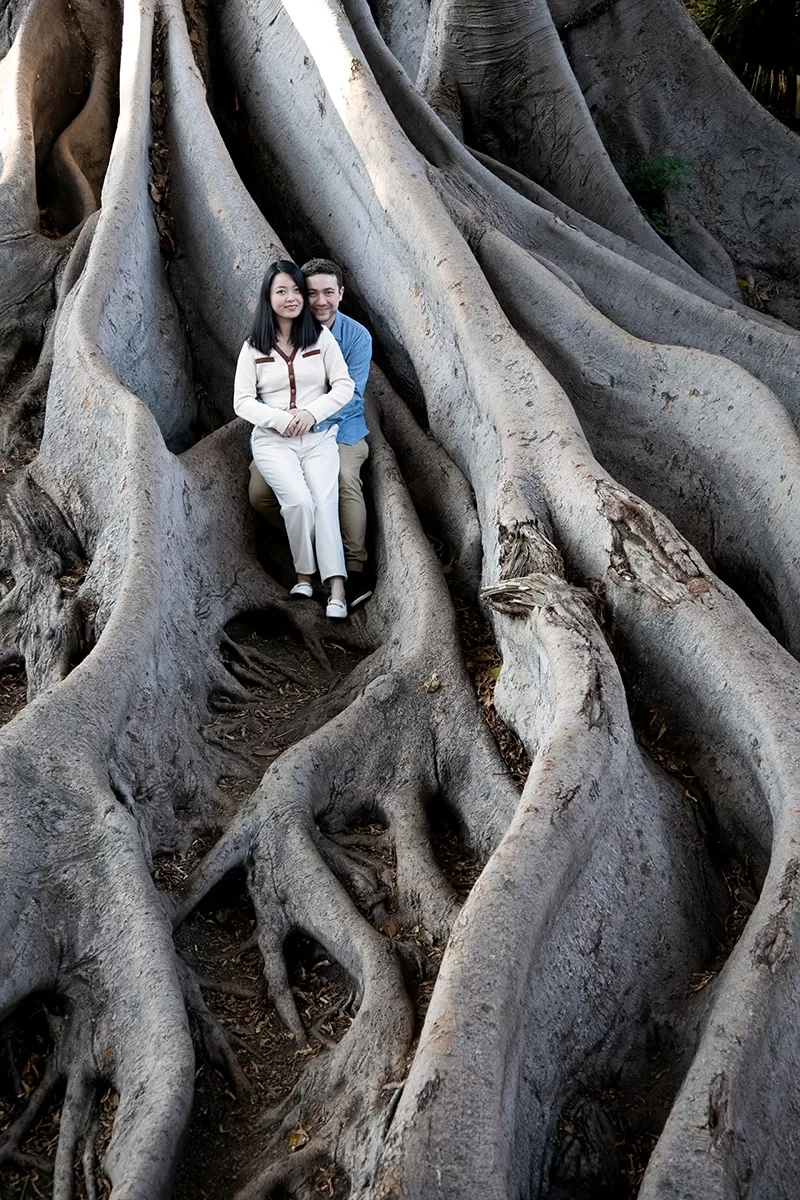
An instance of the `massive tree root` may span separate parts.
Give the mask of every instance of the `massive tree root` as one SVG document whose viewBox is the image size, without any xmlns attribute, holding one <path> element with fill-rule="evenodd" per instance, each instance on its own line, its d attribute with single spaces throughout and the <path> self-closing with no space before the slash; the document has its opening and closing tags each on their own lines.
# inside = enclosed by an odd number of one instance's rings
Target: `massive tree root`
<svg viewBox="0 0 800 1200">
<path fill-rule="evenodd" d="M 278 1130 L 280 1140 L 299 1124 L 313 1128 L 316 1140 L 338 1150 L 355 1189 L 369 1184 L 396 1094 L 386 1083 L 403 1080 L 414 1025 L 402 981 L 402 956 L 359 915 L 353 900 L 367 914 L 380 910 L 385 897 L 369 866 L 352 847 L 347 831 L 363 818 L 379 819 L 388 829 L 398 865 L 395 904 L 406 917 L 445 941 L 459 906 L 435 859 L 427 833 L 427 807 L 444 804 L 454 812 L 470 844 L 485 855 L 495 846 L 517 799 L 480 717 L 457 648 L 453 616 L 438 561 L 418 526 L 391 456 L 375 428 L 372 445 L 375 510 L 381 533 L 377 556 L 382 589 L 369 611 L 368 634 L 385 642 L 360 665 L 333 706 L 343 711 L 280 758 L 195 875 L 180 910 L 183 916 L 229 869 L 246 864 L 269 992 L 286 1025 L 302 1044 L 307 1038 L 286 979 L 282 948 L 290 932 L 300 931 L 315 938 L 352 978 L 360 1003 L 352 1026 L 339 1045 L 310 1066 Z M 266 1195 L 283 1168 L 274 1166 L 246 1195 Z"/>
<path fill-rule="evenodd" d="M 797 547 L 798 518 L 793 513 L 798 441 L 786 413 L 770 391 L 728 360 L 692 349 L 646 343 L 629 336 L 496 230 L 480 229 L 472 236 L 473 249 L 497 296 L 521 333 L 566 389 L 599 456 L 616 477 L 667 513 L 722 575 L 735 585 L 778 637 L 797 654 Z M 737 437 L 730 428 L 737 423 L 748 432 Z"/>
<path fill-rule="evenodd" d="M 3 224 L 2 241 L 3 301 L 0 313 L 0 383 L 5 380 L 22 346 L 40 346 L 44 324 L 54 304 L 54 279 L 83 222 L 96 209 L 111 142 L 116 89 L 117 20 L 113 9 L 87 4 L 66 6 L 57 0 L 40 0 L 25 7 L 13 43 L 0 64 L 0 109 L 2 113 L 0 204 Z"/>
<path fill-rule="evenodd" d="M 615 130 L 633 110 L 629 96 L 594 121 L 598 79 L 571 66 L 596 23 L 629 26 L 639 8 L 578 14 L 505 4 L 490 34 L 500 107 L 488 96 L 478 21 L 484 5 L 263 0 L 246 8 L 231 1 L 211 14 L 219 47 L 199 45 L 198 62 L 213 60 L 222 124 L 255 190 L 269 200 L 273 229 L 240 180 L 206 102 L 194 51 L 204 27 L 174 1 L 126 6 L 119 77 L 119 118 L 107 169 L 115 20 L 89 5 L 62 21 L 49 0 L 33 0 L 0 66 L 18 148 L 3 155 L 7 243 L 36 258 L 35 288 L 18 287 L 22 267 L 14 249 L 4 330 L 7 374 L 21 347 L 41 342 L 46 315 L 58 304 L 25 405 L 12 377 L 7 444 L 46 387 L 44 430 L 36 459 L 19 463 L 1 515 L 3 661 L 25 664 L 30 703 L 0 734 L 4 784 L 0 1017 L 24 1011 L 27 997 L 47 994 L 53 1045 L 41 1086 L 0 1139 L 0 1165 L 39 1168 L 24 1140 L 59 1087 L 64 1087 L 52 1196 L 72 1196 L 77 1163 L 96 1194 L 93 1148 L 99 1094 L 110 1086 L 120 1096 L 110 1141 L 100 1166 L 115 1200 L 167 1196 L 191 1111 L 194 1036 L 240 1093 L 248 1087 L 171 934 L 231 871 L 244 867 L 269 999 L 296 1043 L 311 1051 L 298 1084 L 274 1111 L 260 1114 L 263 1143 L 238 1181 L 243 1198 L 318 1195 L 320 1170 L 335 1165 L 353 1196 L 558 1196 L 621 1194 L 620 1144 L 659 1133 L 638 1194 L 791 1197 L 798 1188 L 791 1115 L 798 1104 L 796 795 L 800 782 L 797 562 L 797 332 L 727 293 L 726 258 L 776 278 L 775 249 L 791 219 L 748 240 L 722 205 L 690 267 L 643 223 L 611 160 L 621 161 Z M 294 723 L 294 739 L 238 808 L 218 786 L 232 754 L 205 726 L 209 710 L 239 712 L 255 687 L 274 685 L 282 670 L 232 639 L 229 623 L 247 612 L 289 620 L 322 664 L 325 619 L 314 608 L 294 607 L 257 559 L 245 494 L 246 431 L 227 422 L 229 377 L 265 261 L 325 249 L 347 264 L 348 284 L 378 335 L 388 377 L 375 370 L 370 501 L 378 587 L 350 628 L 336 632 L 365 656 Z M 518 734 L 532 765 L 520 796 L 481 716 L 461 654 L 444 564 L 457 595 L 474 603 L 479 580 L 503 663 L 494 698 L 498 714 Z M 290 937 L 301 932 L 321 946 L 350 982 L 350 1029 L 326 1046 L 318 1024 L 305 1023 L 289 982 Z M 47 117 L 30 118 L 38 54 L 67 63 L 78 20 L 93 72 L 69 110 L 48 93 Z M 485 868 L 463 906 L 437 858 L 430 823 L 444 810 Z M 183 889 L 160 895 L 152 880 L 154 858 L 186 848 L 197 830 L 217 838 Z M 424 1024 L 419 1030 L 410 983 L 421 967 L 409 930 L 445 948 Z M 737 941 L 728 934 L 727 861 L 746 862 L 754 912 Z M 39 234 L 33 147 L 34 130 L 49 154 L 58 239 Z M 628 707 L 656 721 L 674 758 L 649 756 L 638 744 Z M 538 41 L 512 62 L 504 22 L 517 15 Z M 382 826 L 394 865 L 388 882 L 361 827 Z M 796 153 L 764 117 L 771 145 Z M 589 203 L 578 183 L 588 171 L 597 184 Z"/>
<path fill-rule="evenodd" d="M 511 3 L 500 6 L 451 0 L 433 4 L 418 83 L 430 104 L 457 133 L 533 180 L 604 227 L 665 257 L 669 250 L 645 220 L 612 165 L 569 64 L 545 3 Z"/>
<path fill-rule="evenodd" d="M 156 229 L 145 209 L 137 237 L 136 208 L 146 197 L 146 124 L 134 125 L 118 145 L 105 185 L 106 202 L 85 269 L 59 314 L 43 442 L 35 463 L 15 483 L 4 520 L 14 587 L 5 598 L 6 630 L 19 613 L 13 644 L 26 663 L 33 702 L 3 733 L 4 783 L 2 995 L 3 1016 L 35 992 L 56 992 L 67 1007 L 48 1088 L 60 1077 L 67 1079 L 53 1195 L 72 1196 L 72 1163 L 77 1143 L 90 1130 L 97 1089 L 110 1084 L 121 1096 L 104 1168 L 116 1196 L 166 1196 L 191 1099 L 194 1060 L 168 919 L 147 870 L 153 852 L 183 843 L 195 823 L 219 811 L 215 781 L 224 764 L 199 733 L 208 694 L 246 695 L 217 655 L 226 621 L 242 609 L 284 604 L 253 559 L 238 493 L 247 448 L 240 434 L 222 430 L 221 438 L 178 461 L 166 450 L 164 436 L 182 416 L 158 384 L 174 370 L 175 350 L 164 342 L 146 294 L 152 357 L 125 359 L 124 347 L 138 340 L 139 306 L 119 301 L 121 282 L 153 257 Z M 138 69 L 127 77 L 129 105 L 147 106 L 150 54 L 132 55 Z M 149 44 L 153 15 L 130 10 L 126 48 Z M 136 377 L 152 411 L 114 376 L 104 332 L 113 328 L 119 373 Z M 224 567 L 216 582 L 195 556 L 202 542 Z M 80 586 L 67 597 L 63 580 L 70 572 Z M 181 594 L 181 617 L 163 618 Z M 169 558 L 176 569 L 171 583 L 160 569 Z M 71 654 L 80 628 L 81 662 Z M 177 514 L 199 528 L 176 525 Z M 17 1153 L 13 1125 L 7 1143 Z"/>
<path fill-rule="evenodd" d="M 672 212 L 678 249 L 693 261 L 692 250 L 704 257 L 705 244 L 695 233 L 700 226 L 722 247 L 751 287 L 756 280 L 777 285 L 771 311 L 797 325 L 800 254 L 796 236 L 798 213 L 798 162 L 796 137 L 767 114 L 709 46 L 683 6 L 673 0 L 618 5 L 603 10 L 568 0 L 555 0 L 550 6 L 582 92 L 590 98 L 598 129 L 614 161 L 633 165 L 658 156 L 679 156 L 695 166 Z M 657 46 L 657 68 L 643 76 L 642 65 Z M 611 44 L 619 55 L 614 72 L 608 70 L 607 54 Z"/>
</svg>

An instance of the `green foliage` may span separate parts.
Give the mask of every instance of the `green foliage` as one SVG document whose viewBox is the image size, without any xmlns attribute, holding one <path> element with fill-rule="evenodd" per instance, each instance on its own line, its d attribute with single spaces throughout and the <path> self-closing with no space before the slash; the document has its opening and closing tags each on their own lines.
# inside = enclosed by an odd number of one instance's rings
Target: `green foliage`
<svg viewBox="0 0 800 1200">
<path fill-rule="evenodd" d="M 697 165 L 679 157 L 665 156 L 645 159 L 635 166 L 623 165 L 620 172 L 622 179 L 645 218 L 660 236 L 667 238 L 672 235 L 666 212 L 666 194 L 695 171 Z"/>
<path fill-rule="evenodd" d="M 793 107 L 796 97 L 797 77 L 800 73 L 800 0 L 693 0 L 690 9 L 698 23 L 717 50 L 750 90 L 761 100 Z"/>
</svg>

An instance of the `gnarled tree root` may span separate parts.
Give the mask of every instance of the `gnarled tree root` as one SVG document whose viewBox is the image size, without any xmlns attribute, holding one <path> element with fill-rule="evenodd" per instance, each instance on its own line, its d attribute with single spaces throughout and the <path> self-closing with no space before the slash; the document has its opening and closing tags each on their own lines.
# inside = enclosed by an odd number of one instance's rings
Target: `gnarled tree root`
<svg viewBox="0 0 800 1200">
<path fill-rule="evenodd" d="M 42 449 L 11 494 L 4 527 L 6 652 L 30 666 L 32 703 L 0 732 L 4 833 L 0 879 L 0 1016 L 36 992 L 55 992 L 68 1020 L 47 1075 L 67 1083 L 55 1178 L 67 1197 L 76 1156 L 91 1164 L 92 1098 L 106 1084 L 121 1095 L 104 1167 L 116 1200 L 167 1196 L 192 1097 L 193 1066 L 188 1008 L 201 1048 L 234 1077 L 238 1067 L 170 939 L 170 904 L 149 878 L 153 855 L 182 847 L 194 828 L 227 826 L 179 901 L 178 920 L 233 866 L 245 866 L 269 994 L 298 1044 L 325 1031 L 306 1028 L 287 980 L 286 939 L 299 930 L 315 938 L 350 977 L 356 1010 L 350 1030 L 314 1058 L 279 1112 L 243 1195 L 309 1194 L 320 1166 L 337 1163 L 355 1191 L 415 1195 L 571 1194 L 612 1185 L 616 1147 L 597 1094 L 644 1079 L 647 1033 L 668 1031 L 676 1054 L 668 1117 L 641 1194 L 722 1198 L 746 1186 L 777 1196 L 798 1190 L 789 1123 L 778 1106 L 796 1098 L 795 860 L 799 668 L 704 562 L 677 527 L 629 489 L 620 449 L 618 483 L 599 462 L 571 402 L 594 351 L 614 358 L 628 331 L 649 342 L 632 350 L 631 413 L 638 385 L 669 387 L 696 359 L 671 352 L 663 375 L 655 342 L 695 346 L 743 366 L 796 415 L 796 334 L 737 305 L 687 267 L 600 229 L 528 181 L 514 187 L 466 151 L 391 60 L 365 5 L 347 0 L 364 47 L 333 0 L 266 2 L 220 12 L 220 45 L 252 137 L 253 164 L 298 235 L 344 260 L 396 377 L 409 382 L 430 430 L 469 483 L 433 448 L 419 474 L 441 468 L 458 502 L 430 502 L 442 527 L 454 521 L 468 591 L 480 566 L 504 663 L 495 699 L 533 761 L 521 800 L 483 723 L 465 671 L 440 564 L 415 516 L 396 461 L 376 430 L 373 450 L 377 591 L 346 637 L 369 653 L 345 682 L 303 715 L 310 733 L 275 761 L 254 794 L 231 819 L 216 784 L 231 760 L 202 737 L 209 708 L 271 678 L 264 665 L 225 632 L 232 618 L 255 610 L 291 614 L 286 594 L 257 565 L 245 496 L 247 437 L 239 422 L 226 427 L 228 378 L 264 262 L 281 244 L 244 192 L 208 113 L 180 6 L 165 4 L 164 124 L 178 255 L 165 274 L 147 187 L 153 8 L 131 2 L 126 13 L 119 124 L 87 261 L 57 310 Z M 635 744 L 614 648 L 635 697 L 658 708 L 685 745 L 723 834 L 766 878 L 751 919 L 722 972 L 692 994 L 691 973 L 714 974 L 725 902 L 697 810 Z M 763 483 L 770 450 L 787 470 L 784 514 L 759 504 L 736 548 L 780 580 L 776 610 L 793 645 L 790 494 L 796 472 L 781 416 L 762 391 L 768 415 L 753 471 Z M 564 380 L 561 388 L 510 325 L 475 256 L 515 252 L 499 234 L 532 256 L 520 276 L 538 281 L 573 324 L 566 349 L 540 316 L 525 332 Z M 448 945 L 418 1049 L 406 983 L 414 958 L 385 918 L 403 912 Z M 437 804 L 456 814 L 463 841 L 489 863 L 462 911 L 434 854 L 426 823 Z M 9 317 L 10 359 L 25 339 L 35 343 L 54 295 L 47 278 Z M 378 379 L 379 406 L 401 462 L 412 463 L 424 436 Z M 13 179 L 25 221 L 6 223 L 40 254 L 31 153 Z M 396 881 L 353 840 L 364 816 L 380 818 L 397 858 Z M 321 657 L 326 626 L 320 613 L 296 614 L 294 623 Z M 11 72 L 35 50 L 29 26 L 3 61 L 2 98 Z M 711 396 L 743 377 L 702 357 Z M 747 462 L 729 450 L 717 478 L 743 480 Z M 604 400 L 603 379 L 585 385 L 584 405 Z M 696 441 L 691 423 L 675 417 L 672 438 Z M 288 1138 L 301 1121 L 310 1141 L 293 1154 Z M 743 404 L 736 402 L 729 424 L 741 437 Z M 45 46 L 68 45 L 56 21 Z M 298 156 L 297 129 L 316 130 Z M 78 115 L 49 125 L 54 140 Z"/>
<path fill-rule="evenodd" d="M 437 865 L 427 834 L 426 803 L 447 803 L 458 815 L 468 839 L 487 851 L 516 798 L 480 718 L 455 643 L 452 612 L 437 560 L 416 522 L 390 452 L 374 428 L 372 447 L 375 508 L 381 536 L 378 554 L 379 590 L 365 617 L 373 638 L 393 632 L 392 644 L 379 647 L 350 678 L 351 703 L 319 730 L 280 757 L 190 883 L 177 913 L 180 920 L 225 873 L 237 865 L 246 865 L 269 993 L 288 1029 L 302 1045 L 307 1037 L 287 981 L 283 947 L 289 933 L 299 930 L 315 938 L 344 968 L 356 984 L 359 1006 L 352 1026 L 339 1044 L 311 1062 L 279 1127 L 279 1141 L 300 1123 L 343 1165 L 355 1188 L 370 1179 L 392 1106 L 385 1085 L 401 1077 L 414 1029 L 395 946 L 360 915 L 353 902 L 374 920 L 388 897 L 373 868 L 346 837 L 346 831 L 362 814 L 374 814 L 387 823 L 397 860 L 397 894 L 393 903 L 441 939 L 446 939 L 459 904 Z M 272 1195 L 276 1167 L 270 1166 L 259 1183 L 242 1191 L 241 1196 Z M 465 757 L 461 742 L 466 727 L 471 730 L 471 750 Z M 436 675 L 438 687 L 424 686 Z"/>
</svg>

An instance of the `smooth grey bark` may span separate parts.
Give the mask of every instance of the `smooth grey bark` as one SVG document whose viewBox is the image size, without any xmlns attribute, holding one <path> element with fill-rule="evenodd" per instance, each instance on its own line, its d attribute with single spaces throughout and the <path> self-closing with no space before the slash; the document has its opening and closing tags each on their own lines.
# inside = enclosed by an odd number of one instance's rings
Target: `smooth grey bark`
<svg viewBox="0 0 800 1200">
<path fill-rule="evenodd" d="M 577 79 L 595 115 L 596 125 L 615 163 L 634 166 L 654 157 L 675 156 L 697 165 L 681 192 L 689 212 L 729 254 L 739 275 L 778 285 L 772 311 L 797 326 L 800 252 L 797 235 L 800 164 L 796 135 L 770 116 L 747 91 L 707 42 L 679 0 L 622 0 L 607 7 L 585 7 L 580 0 L 553 0 L 550 7 Z"/>
<path fill-rule="evenodd" d="M 523 0 L 498 6 L 489 0 L 434 0 L 418 85 L 435 111 L 469 144 L 509 164 L 566 203 L 611 231 L 666 258 L 670 250 L 644 219 L 612 165 L 566 57 L 546 4 Z"/>
<path fill-rule="evenodd" d="M 488 231 L 474 246 L 476 256 L 508 316 L 570 395 L 590 441 L 614 476 L 669 515 L 710 563 L 745 595 L 778 638 L 797 655 L 798 547 L 795 542 L 800 515 L 793 515 L 795 471 L 800 444 L 784 409 L 770 391 L 728 360 L 683 347 L 661 346 L 627 336 L 533 258 L 496 231 Z M 731 438 L 731 425 L 738 421 L 748 436 Z M 778 510 L 786 519 L 772 520 Z"/>
<path fill-rule="evenodd" d="M 356 141 L 361 167 L 348 171 L 346 200 L 340 177 L 329 174 L 327 187 L 319 186 L 320 161 L 294 162 L 285 123 L 273 120 L 268 136 L 271 164 L 278 162 L 290 204 L 303 197 L 308 216 L 323 226 L 330 246 L 343 257 L 358 255 L 363 236 L 358 217 L 372 186 L 379 187 L 385 224 L 381 243 L 385 272 L 361 275 L 362 295 L 387 333 L 397 326 L 427 398 L 430 426 L 466 470 L 474 486 L 484 539 L 484 571 L 491 576 L 502 562 L 500 531 L 538 520 L 565 552 L 570 570 L 584 578 L 603 579 L 617 630 L 643 679 L 656 658 L 664 672 L 657 694 L 677 723 L 691 724 L 698 763 L 714 756 L 727 781 L 723 790 L 708 779 L 730 832 L 767 851 L 771 832 L 767 779 L 777 770 L 797 770 L 787 744 L 753 789 L 762 768 L 723 751 L 731 736 L 724 698 L 731 676 L 737 680 L 741 718 L 762 727 L 776 671 L 787 671 L 786 684 L 794 694 L 794 667 L 782 651 L 754 650 L 758 629 L 663 521 L 601 477 L 559 392 L 508 332 L 437 199 L 398 132 L 386 157 L 391 119 L 368 74 L 352 71 L 357 52 L 344 24 L 322 5 L 314 13 L 287 5 L 290 22 L 275 21 L 276 57 L 268 74 L 248 52 L 247 18 L 231 9 L 224 29 L 231 65 L 242 92 L 250 97 L 250 119 L 264 129 L 267 113 L 279 114 L 289 76 L 304 81 L 299 94 L 312 96 L 317 86 L 309 76 L 319 69 L 335 105 L 326 147 Z M 463 1112 L 463 1086 L 471 1062 L 475 1105 L 488 1086 L 485 1076 L 477 1079 L 464 1025 L 453 1028 L 448 1054 L 466 1065 L 452 1091 L 442 1084 L 436 1057 L 419 1051 L 401 1109 L 436 1089 L 436 1104 L 425 1103 L 439 1132 L 456 1121 L 446 1096 Z M 399 1155 L 386 1167 L 391 1180 L 408 1180 L 408 1195 L 441 1189 L 442 1166 L 426 1147 L 443 1143 L 416 1120 L 403 1130 Z M 486 1144 L 467 1137 L 450 1156 L 447 1188 L 460 1195 L 491 1155 Z M 528 1178 L 531 1159 L 515 1143 L 512 1124 L 498 1131 L 497 1156 Z M 720 1007 L 733 995 L 746 996 L 759 962 L 742 954 Z M 719 1044 L 701 1047 L 698 1070 L 709 1072 L 720 1056 Z M 542 543 L 533 536 L 526 569 L 542 571 Z M 776 866 L 770 902 L 779 905 L 781 866 Z M 546 1120 L 551 1131 L 559 1110 L 553 1089 Z M 751 1063 L 736 1069 L 737 1085 L 746 1090 Z M 459 964 L 475 965 L 478 946 L 470 957 L 458 955 Z M 689 703 L 692 722 L 679 717 Z M 469 305 L 448 298 L 469 296 Z"/>
<path fill-rule="evenodd" d="M 64 21 L 59 2 L 25 5 L 12 45 L 0 63 L 0 188 L 3 216 L 0 265 L 3 277 L 3 298 L 0 304 L 0 383 L 5 380 L 21 348 L 41 344 L 44 323 L 55 302 L 54 277 L 74 242 L 79 226 L 95 208 L 110 148 L 118 50 L 118 22 L 113 11 L 83 3 L 76 4 L 71 21 Z M 41 232 L 38 190 L 48 183 L 58 198 L 50 214 L 62 236 L 46 236 Z M 91 72 L 89 91 L 82 106 L 85 72 Z"/>
<path fill-rule="evenodd" d="M 597 307 L 628 332 L 650 340 L 692 346 L 728 357 L 770 386 L 798 424 L 796 361 L 799 347 L 797 331 L 736 303 L 688 268 L 675 268 L 674 264 L 596 226 L 508 168 L 489 171 L 467 151 L 411 88 L 408 80 L 379 37 L 364 0 L 351 0 L 348 6 L 354 29 L 363 42 L 364 52 L 408 137 L 435 169 L 434 179 L 452 215 L 468 235 L 487 224 L 496 226 L 525 249 L 556 264 Z"/>
<path fill-rule="evenodd" d="M 231 0 L 219 11 L 220 63 L 247 121 L 252 175 L 299 236 L 342 260 L 391 370 L 414 396 L 410 409 L 376 369 L 369 402 L 377 594 L 343 635 L 366 654 L 348 680 L 305 713 L 306 735 L 273 763 L 250 798 L 233 813 L 215 784 L 230 762 L 200 731 L 211 705 L 249 696 L 221 655 L 231 618 L 254 609 L 283 614 L 322 658 L 323 617 L 298 611 L 257 562 L 245 491 L 247 430 L 227 420 L 229 379 L 265 263 L 284 248 L 243 187 L 208 109 L 180 4 L 160 3 L 170 207 L 178 252 L 164 271 L 148 190 L 153 6 L 126 5 L 116 131 L 98 213 L 74 243 L 41 366 L 50 373 L 41 446 L 8 493 L 0 543 L 11 582 L 0 608 L 7 653 L 25 662 L 31 702 L 0 734 L 3 793 L 0 1014 L 9 1014 L 33 992 L 56 992 L 67 1006 L 46 1084 L 67 1080 L 53 1197 L 73 1195 L 72 1163 L 90 1128 L 98 1087 L 109 1082 L 121 1095 L 105 1166 L 115 1200 L 167 1195 L 191 1105 L 194 1065 L 187 1012 L 210 1059 L 237 1078 L 238 1067 L 168 935 L 231 869 L 245 868 L 270 998 L 300 1046 L 308 1038 L 287 980 L 286 939 L 294 931 L 313 936 L 352 979 L 357 1013 L 341 1043 L 313 1059 L 264 1136 L 265 1152 L 239 1198 L 313 1194 L 316 1167 L 334 1158 L 356 1195 L 423 1197 L 577 1196 L 616 1186 L 615 1129 L 599 1098 L 611 1087 L 644 1087 L 649 1037 L 670 1045 L 670 1111 L 640 1192 L 643 1197 L 792 1197 L 798 1186 L 792 1114 L 798 1102 L 796 933 L 800 667 L 713 568 L 719 567 L 792 651 L 797 649 L 796 332 L 747 311 L 680 263 L 583 218 L 518 171 L 473 157 L 411 86 L 361 0 Z M 625 688 L 680 735 L 724 837 L 765 878 L 756 909 L 724 968 L 697 994 L 690 980 L 713 963 L 727 912 L 724 885 L 708 851 L 703 812 L 636 744 Z M 397 904 L 448 945 L 418 1045 L 404 974 L 408 954 L 365 917 L 383 902 L 375 869 L 347 843 L 347 828 L 366 812 L 382 819 L 397 860 Z M 428 532 L 454 552 L 459 593 L 473 599 L 480 579 L 503 661 L 495 702 L 533 762 L 520 797 L 480 714 L 463 662 L 453 607 Z M 434 857 L 426 811 L 435 802 L 455 813 L 465 842 L 488 864 L 462 909 Z M 201 826 L 220 836 L 176 900 L 157 894 L 150 875 L 153 856 L 183 846 Z M 376 4 L 376 16 L 399 58 L 414 67 L 425 13 Z M 31 126 L 13 109 L 28 155 L 0 192 L 0 210 L 10 229 L 21 204 L 32 230 Z M 1 67 L 34 51 L 26 22 L 42 21 L 55 45 L 68 37 L 50 0 L 34 0 Z M 428 79 L 451 72 L 448 5 L 437 5 L 425 55 Z M 57 298 L 49 276 L 47 302 L 20 303 L 7 322 L 10 358 Z M 564 59 L 553 64 L 584 124 L 581 155 L 598 146 Z M 301 1123 L 313 1134 L 302 1151 L 286 1153 L 287 1135 Z M 472 95 L 472 127 L 500 121 Z M 66 572 L 85 572 L 74 596 L 62 586 Z M 52 252 L 65 262 L 73 244 L 66 234 Z M 0 1154 L 23 1152 L 14 1128 Z M 96 201 L 97 165 L 83 175 Z M 614 175 L 598 149 L 598 178 Z"/>
<path fill-rule="evenodd" d="M 247 452 L 242 429 L 232 427 L 182 461 L 168 451 L 156 415 L 172 430 L 174 413 L 160 410 L 157 380 L 171 378 L 176 356 L 148 317 L 152 410 L 116 378 L 102 349 L 105 332 L 116 324 L 122 348 L 115 362 L 141 379 L 142 362 L 122 359 L 144 311 L 119 281 L 147 280 L 157 234 L 152 221 L 136 223 L 146 196 L 152 9 L 133 7 L 127 14 L 123 56 L 135 68 L 122 75 L 121 102 L 127 115 L 104 183 L 104 204 L 84 270 L 59 313 L 43 440 L 35 461 L 15 483 L 4 514 L 4 535 L 17 541 L 14 586 L 3 599 L 4 621 L 18 617 L 16 644 L 28 670 L 31 703 L 2 733 L 3 808 L 0 1005 L 4 1017 L 33 992 L 57 992 L 66 1004 L 66 1017 L 43 1096 L 62 1078 L 68 1081 L 54 1196 L 73 1195 L 71 1158 L 91 1123 L 99 1091 L 110 1083 L 121 1096 L 104 1168 L 115 1198 L 167 1196 L 191 1101 L 195 1067 L 168 916 L 150 877 L 151 854 L 185 841 L 172 805 L 192 807 L 198 820 L 216 810 L 214 781 L 223 764 L 199 734 L 210 688 L 238 692 L 217 655 L 224 625 L 241 603 L 259 607 L 272 593 L 252 558 L 249 525 L 237 500 Z M 62 596 L 59 578 L 80 553 L 87 570 L 74 599 Z M 200 564 L 196 547 L 204 542 L 221 571 L 217 581 Z M 13 1127 L 4 1138 L 3 1156 L 21 1154 Z M 77 663 L 70 650 L 79 621 L 84 641 Z"/>
<path fill-rule="evenodd" d="M 387 44 L 396 56 L 411 78 L 416 78 L 423 53 L 430 12 L 429 0 L 374 0 L 373 9 L 376 21 Z"/>
</svg>

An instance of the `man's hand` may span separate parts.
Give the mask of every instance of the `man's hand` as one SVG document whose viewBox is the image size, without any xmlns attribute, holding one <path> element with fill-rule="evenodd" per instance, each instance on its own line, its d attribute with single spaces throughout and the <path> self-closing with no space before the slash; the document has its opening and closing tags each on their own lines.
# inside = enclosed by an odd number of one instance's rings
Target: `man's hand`
<svg viewBox="0 0 800 1200">
<path fill-rule="evenodd" d="M 307 410 L 297 410 L 283 434 L 284 437 L 291 437 L 300 435 L 309 432 L 313 427 L 316 422 L 314 415 Z"/>
</svg>

